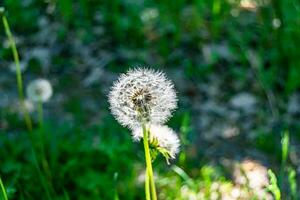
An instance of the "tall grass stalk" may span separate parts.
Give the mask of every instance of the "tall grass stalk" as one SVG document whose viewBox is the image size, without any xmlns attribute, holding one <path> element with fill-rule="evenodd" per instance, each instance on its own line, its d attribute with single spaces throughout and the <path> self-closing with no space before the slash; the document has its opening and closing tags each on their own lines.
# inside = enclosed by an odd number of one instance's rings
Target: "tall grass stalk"
<svg viewBox="0 0 300 200">
<path fill-rule="evenodd" d="M 148 139 L 149 131 L 145 123 L 142 124 L 143 134 L 143 140 L 145 155 L 146 163 L 146 167 L 145 182 L 146 180 L 145 186 L 146 198 L 148 198 L 147 195 L 147 191 L 149 191 L 147 187 L 150 187 L 151 194 L 152 198 L 152 200 L 157 200 L 157 198 L 155 184 L 153 173 L 151 156 L 150 153 L 149 143 Z M 149 181 L 149 184 L 146 183 Z M 150 180 L 147 180 L 148 179 Z"/>
<path fill-rule="evenodd" d="M 2 13 L 2 21 L 4 26 L 5 32 L 9 41 L 10 47 L 11 47 L 14 60 L 16 67 L 16 77 L 17 81 L 18 93 L 21 105 L 21 108 L 24 115 L 24 119 L 27 127 L 29 131 L 32 131 L 32 121 L 30 117 L 29 112 L 24 104 L 24 100 L 23 85 L 21 70 L 20 65 L 18 52 L 16 46 L 15 41 L 11 32 L 8 21 L 4 13 Z"/>
<path fill-rule="evenodd" d="M 289 152 L 289 135 L 288 131 L 285 131 L 283 134 L 281 141 L 281 164 L 280 171 L 279 184 L 282 188 L 283 184 L 283 181 L 286 168 L 287 161 Z"/>
<path fill-rule="evenodd" d="M 275 174 L 274 174 L 272 170 L 268 170 L 269 180 L 270 178 L 270 183 L 267 187 L 267 190 L 271 192 L 273 195 L 275 199 L 276 200 L 281 200 L 281 192 L 277 183 L 277 179 Z"/>
<path fill-rule="evenodd" d="M 282 147 L 282 160 L 281 164 L 282 168 L 284 168 L 286 164 L 289 152 L 289 135 L 288 131 L 285 131 L 283 135 L 283 137 L 281 141 Z"/>
<path fill-rule="evenodd" d="M 45 191 L 47 199 L 50 200 L 52 200 L 49 189 L 48 190 L 48 185 L 46 181 L 44 176 L 43 175 L 38 163 L 37 156 L 36 158 L 36 153 L 33 147 L 32 148 L 32 153 L 34 161 L 35 166 L 37 170 L 39 178 Z"/>
<path fill-rule="evenodd" d="M 119 197 L 117 189 L 117 184 L 118 174 L 116 171 L 114 174 L 114 200 L 120 200 Z"/>
<path fill-rule="evenodd" d="M 150 191 L 150 183 L 148 170 L 146 167 L 145 176 L 145 192 L 146 200 L 151 200 Z"/>
<path fill-rule="evenodd" d="M 46 174 L 47 178 L 50 179 L 49 184 L 53 185 L 52 184 L 51 182 L 52 178 L 52 174 L 50 169 L 49 164 L 46 157 L 45 148 L 45 137 L 44 126 L 43 128 L 44 121 L 43 102 L 41 101 L 39 101 L 37 107 L 38 116 L 38 120 L 40 128 L 39 134 L 40 136 L 40 149 L 41 153 L 42 165 L 43 169 Z"/>
<path fill-rule="evenodd" d="M 290 168 L 289 167 L 288 174 L 288 179 L 290 190 L 291 195 L 292 199 L 293 200 L 297 200 L 298 198 L 297 186 L 296 171 L 294 169 Z"/>
<path fill-rule="evenodd" d="M 0 184 L 3 196 L 4 200 L 8 200 L 8 199 L 4 185 L 0 176 Z"/>
<path fill-rule="evenodd" d="M 37 109 L 38 113 L 38 119 L 40 128 L 43 128 L 44 119 L 43 114 L 44 113 L 43 110 L 43 104 L 40 100 L 38 103 L 38 111 Z"/>
<path fill-rule="evenodd" d="M 47 184 L 41 171 L 39 165 L 37 161 L 37 154 L 35 150 L 33 139 L 31 134 L 32 132 L 32 121 L 30 117 L 29 112 L 24 104 L 24 100 L 23 83 L 21 69 L 20 65 L 19 56 L 14 38 L 11 32 L 9 24 L 4 12 L 4 8 L 1 8 L 1 12 L 0 13 L 4 27 L 6 35 L 9 41 L 13 56 L 16 67 L 16 75 L 18 91 L 19 99 L 21 103 L 21 108 L 24 115 L 24 119 L 28 130 L 28 135 L 31 145 L 32 153 L 34 161 L 35 166 L 37 170 L 38 174 L 39 177 L 45 190 L 46 194 L 48 200 L 51 200 L 51 198 L 49 190 Z"/>
<path fill-rule="evenodd" d="M 64 198 L 66 200 L 70 200 L 70 198 L 67 191 L 64 189 L 63 188 Z"/>
</svg>

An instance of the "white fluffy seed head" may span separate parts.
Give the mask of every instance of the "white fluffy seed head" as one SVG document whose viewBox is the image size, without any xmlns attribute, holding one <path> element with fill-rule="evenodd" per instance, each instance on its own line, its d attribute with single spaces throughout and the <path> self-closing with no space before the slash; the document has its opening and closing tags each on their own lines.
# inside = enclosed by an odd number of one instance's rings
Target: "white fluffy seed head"
<svg viewBox="0 0 300 200">
<path fill-rule="evenodd" d="M 28 99 L 32 101 L 33 102 L 45 102 L 49 100 L 49 99 L 52 95 L 53 91 L 52 92 L 52 87 L 49 81 L 45 79 L 37 79 L 33 81 L 28 84 L 26 91 Z"/>
<path fill-rule="evenodd" d="M 172 129 L 167 126 L 159 125 L 155 125 L 151 124 L 149 128 L 149 140 L 151 145 L 151 141 L 156 141 L 157 143 L 157 147 L 163 148 L 167 150 L 169 154 L 170 158 L 174 159 L 176 155 L 179 151 L 180 143 L 179 139 L 177 135 Z M 139 141 L 142 137 L 143 139 L 143 132 L 142 128 L 135 128 L 132 133 L 134 140 Z"/>
<path fill-rule="evenodd" d="M 19 100 L 14 103 L 13 108 L 14 111 L 20 113 L 21 115 L 24 111 L 25 110 L 30 113 L 34 111 L 35 108 L 32 101 L 26 99 L 22 101 Z"/>
<path fill-rule="evenodd" d="M 122 125 L 133 129 L 142 123 L 157 124 L 163 124 L 172 115 L 172 111 L 177 107 L 177 102 L 176 93 L 174 89 L 174 85 L 166 77 L 162 72 L 144 68 L 138 68 L 136 69 L 130 70 L 126 73 L 121 75 L 118 80 L 114 84 L 109 95 L 109 100 L 111 112 L 119 122 Z"/>
</svg>

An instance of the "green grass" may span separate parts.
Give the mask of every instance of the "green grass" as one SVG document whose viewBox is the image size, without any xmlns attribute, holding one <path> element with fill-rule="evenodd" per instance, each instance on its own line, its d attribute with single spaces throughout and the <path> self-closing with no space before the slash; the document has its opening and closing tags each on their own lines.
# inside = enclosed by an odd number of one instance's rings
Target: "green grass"
<svg viewBox="0 0 300 200">
<path fill-rule="evenodd" d="M 39 24 L 40 17 L 47 17 L 50 24 L 56 24 L 55 31 L 51 32 L 57 40 L 53 48 L 59 52 L 52 56 L 50 71 L 43 71 L 43 66 L 34 59 L 29 61 L 29 70 L 24 73 L 25 83 L 34 76 L 43 76 L 60 77 L 55 90 L 58 94 L 70 94 L 69 98 L 63 102 L 63 111 L 73 116 L 71 121 L 55 116 L 48 116 L 43 119 L 43 128 L 38 127 L 38 120 L 33 120 L 31 133 L 27 131 L 25 121 L 7 107 L 0 110 L 0 175 L 4 179 L 5 189 L 1 181 L 2 191 L 7 193 L 8 199 L 41 199 L 41 193 L 44 199 L 124 199 L 135 200 L 144 198 L 143 167 L 143 153 L 131 139 L 128 131 L 120 127 L 109 114 L 104 95 L 92 95 L 100 102 L 99 119 L 93 119 L 98 111 L 86 112 L 83 108 L 85 94 L 77 95 L 75 90 L 79 87 L 76 82 L 83 77 L 77 76 L 77 72 L 88 73 L 80 68 L 82 60 L 72 53 L 69 43 L 76 41 L 94 50 L 92 55 L 98 56 L 99 51 L 111 54 L 113 58 L 104 69 L 118 73 L 138 64 L 152 65 L 156 68 L 181 71 L 181 75 L 196 86 L 189 86 L 187 93 L 178 95 L 191 98 L 193 102 L 205 100 L 206 96 L 200 99 L 192 99 L 197 91 L 197 84 L 210 83 L 212 76 L 216 76 L 226 85 L 217 85 L 232 95 L 240 91 L 249 91 L 255 94 L 263 105 L 271 106 L 272 114 L 268 111 L 259 111 L 258 122 L 251 130 L 254 134 L 253 141 L 247 141 L 248 147 L 260 152 L 267 156 L 272 165 L 272 169 L 269 173 L 271 183 L 269 189 L 276 199 L 299 199 L 299 176 L 294 165 L 290 159 L 290 153 L 293 143 L 299 143 L 300 126 L 294 125 L 290 128 L 289 122 L 285 120 L 286 109 L 282 107 L 289 99 L 290 95 L 300 88 L 300 65 L 299 58 L 300 34 L 299 30 L 300 12 L 300 3 L 295 0 L 276 0 L 261 6 L 255 12 L 239 8 L 239 1 L 204 0 L 200 1 L 158 1 L 138 2 L 119 0 L 99 2 L 94 0 L 88 1 L 38 1 L 4 0 L 5 18 L 1 15 L 4 25 L 0 29 L 0 66 L 1 73 L 7 73 L 8 79 L 14 80 L 5 67 L 8 62 L 16 62 L 18 84 L 11 85 L 23 100 L 23 82 L 19 68 L 20 63 L 31 45 L 48 46 L 44 44 L 31 44 L 35 34 L 40 31 Z M 179 132 L 182 146 L 178 160 L 166 169 L 163 158 L 159 158 L 155 164 L 155 174 L 157 182 L 158 199 L 169 200 L 184 200 L 193 198 L 198 195 L 208 200 L 214 195 L 221 196 L 220 192 L 215 189 L 217 185 L 229 193 L 235 188 L 231 173 L 202 153 L 213 144 L 199 145 L 199 133 L 195 131 L 194 116 L 198 114 L 191 110 L 192 106 L 184 101 L 169 124 Z M 213 45 L 224 44 L 233 56 L 228 58 L 216 49 L 212 49 L 207 59 L 204 55 L 203 47 Z M 280 126 L 270 130 L 263 129 L 264 124 L 273 116 L 280 121 Z M 151 10 L 159 14 L 148 20 L 142 20 L 141 15 L 146 15 Z M 282 24 L 277 28 L 272 25 L 276 17 Z M 103 33 L 98 34 L 94 31 L 96 27 L 104 29 Z M 252 189 L 245 185 L 240 189 L 247 192 Z M 282 139 L 279 133 L 284 131 L 283 127 L 288 127 Z M 44 137 L 43 144 L 45 152 L 41 151 L 42 133 Z M 83 88 L 85 92 L 94 94 L 94 90 Z M 101 90 L 103 86 L 95 85 L 96 91 Z M 20 56 L 16 50 L 19 41 Z M 238 16 L 231 15 L 238 10 Z M 27 119 L 27 127 L 32 123 Z M 27 134 L 33 134 L 30 139 Z M 42 165 L 46 161 L 48 166 Z M 71 87 L 73 92 L 68 93 Z M 7 39 L 9 43 L 5 46 Z"/>
<path fill-rule="evenodd" d="M 8 200 L 6 190 L 3 184 L 1 177 L 0 178 L 0 183 L 2 194 L 4 200 Z"/>
</svg>

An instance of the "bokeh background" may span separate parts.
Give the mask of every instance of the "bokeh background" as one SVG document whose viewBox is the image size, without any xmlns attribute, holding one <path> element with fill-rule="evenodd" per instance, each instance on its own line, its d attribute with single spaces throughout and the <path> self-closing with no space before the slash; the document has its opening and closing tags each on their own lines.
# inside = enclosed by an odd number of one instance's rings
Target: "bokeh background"
<svg viewBox="0 0 300 200">
<path fill-rule="evenodd" d="M 171 1 L 119 0 L 102 1 L 92 0 L 4 0 L 1 4 L 6 10 L 6 16 L 10 24 L 20 56 L 24 86 L 36 78 L 47 78 L 53 86 L 54 95 L 44 106 L 45 121 L 42 129 L 37 124 L 37 114 L 35 105 L 29 106 L 34 123 L 33 137 L 36 143 L 41 142 L 40 133 L 44 134 L 45 155 L 49 164 L 48 170 L 44 170 L 40 153 L 34 158 L 19 103 L 15 75 L 15 67 L 10 47 L 2 23 L 0 33 L 0 173 L 10 199 L 131 199 L 144 199 L 144 159 L 142 145 L 132 141 L 129 130 L 120 126 L 109 112 L 107 98 L 110 87 L 120 74 L 131 68 L 144 66 L 164 71 L 173 82 L 178 92 L 179 108 L 168 124 L 178 133 L 181 139 L 181 152 L 169 167 L 161 157 L 154 164 L 158 193 L 161 200 L 275 199 L 266 189 L 269 184 L 267 170 L 272 169 L 277 177 L 283 200 L 299 199 L 300 153 L 300 50 L 300 2 L 296 0 L 181 0 Z M 289 133 L 289 151 L 287 161 L 282 161 L 282 138 L 284 132 Z M 35 162 L 42 168 L 37 170 Z"/>
</svg>

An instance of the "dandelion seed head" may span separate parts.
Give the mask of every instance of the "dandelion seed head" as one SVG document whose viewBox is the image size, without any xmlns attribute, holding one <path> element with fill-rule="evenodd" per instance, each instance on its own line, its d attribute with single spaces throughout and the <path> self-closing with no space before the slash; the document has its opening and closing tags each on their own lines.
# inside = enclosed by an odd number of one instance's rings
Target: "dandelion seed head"
<svg viewBox="0 0 300 200">
<path fill-rule="evenodd" d="M 157 147 L 160 147 L 165 149 L 168 151 L 171 158 L 174 159 L 176 155 L 179 151 L 180 143 L 179 139 L 177 135 L 172 129 L 167 126 L 161 125 L 155 125 L 151 124 L 149 128 L 149 141 L 157 141 Z M 142 137 L 143 139 L 143 132 L 142 128 L 138 127 L 140 128 L 135 128 L 132 133 L 134 140 L 139 141 Z"/>
<path fill-rule="evenodd" d="M 159 15 L 159 13 L 157 9 L 155 8 L 147 8 L 149 9 L 144 9 L 146 10 L 142 11 L 141 16 L 141 20 L 145 23 L 155 20 Z"/>
<path fill-rule="evenodd" d="M 52 92 L 52 87 L 49 81 L 45 79 L 37 79 L 31 82 L 30 82 L 26 90 L 27 95 L 29 100 L 30 100 L 33 102 L 45 102 L 49 100 L 49 99 L 52 95 L 53 91 Z"/>
<path fill-rule="evenodd" d="M 5 12 L 5 8 L 4 7 L 0 7 L 0 16 L 4 14 Z"/>
<path fill-rule="evenodd" d="M 272 25 L 274 29 L 278 29 L 281 25 L 281 20 L 277 18 L 274 18 L 272 21 Z"/>
<path fill-rule="evenodd" d="M 33 112 L 35 109 L 34 105 L 33 105 L 32 101 L 31 101 L 27 99 L 21 101 L 19 100 L 18 100 L 13 103 L 13 107 L 12 108 L 14 112 L 18 112 L 19 114 L 23 114 L 24 110 L 25 110 L 29 113 Z"/>
<path fill-rule="evenodd" d="M 172 115 L 172 111 L 177 107 L 177 100 L 175 91 L 172 82 L 167 79 L 164 73 L 150 69 L 140 68 L 130 70 L 126 73 L 121 75 L 119 79 L 114 84 L 109 95 L 110 108 L 112 113 L 119 122 L 122 125 L 133 129 L 141 124 L 141 123 L 160 124 L 164 123 Z"/>
</svg>

